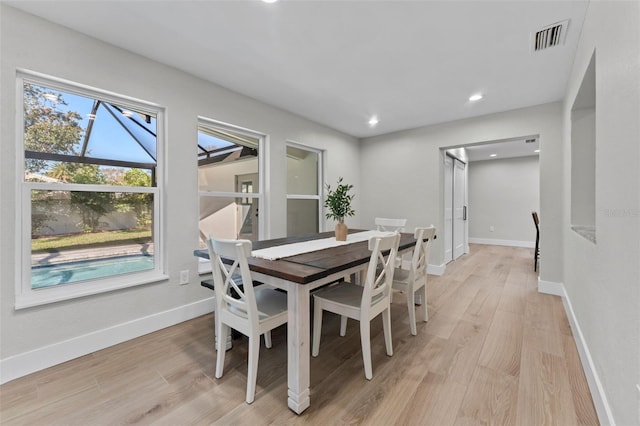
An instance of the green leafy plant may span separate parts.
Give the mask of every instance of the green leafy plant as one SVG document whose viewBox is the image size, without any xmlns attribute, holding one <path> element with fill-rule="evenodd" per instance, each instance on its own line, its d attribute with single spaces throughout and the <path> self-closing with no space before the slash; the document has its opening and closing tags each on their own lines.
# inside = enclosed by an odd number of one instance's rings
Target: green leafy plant
<svg viewBox="0 0 640 426">
<path fill-rule="evenodd" d="M 355 215 L 355 210 L 352 210 L 351 203 L 355 196 L 349 193 L 353 186 L 353 185 L 343 183 L 343 179 L 341 176 L 337 182 L 337 186 L 334 191 L 328 183 L 326 186 L 327 196 L 324 205 L 328 210 L 326 214 L 327 219 L 341 220 L 345 217 Z"/>
</svg>

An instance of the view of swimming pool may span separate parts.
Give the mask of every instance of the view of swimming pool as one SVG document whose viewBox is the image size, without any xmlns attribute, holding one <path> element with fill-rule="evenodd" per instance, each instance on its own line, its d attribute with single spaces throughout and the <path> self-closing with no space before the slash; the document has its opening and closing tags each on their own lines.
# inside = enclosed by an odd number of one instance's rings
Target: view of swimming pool
<svg viewBox="0 0 640 426">
<path fill-rule="evenodd" d="M 32 288 L 34 289 L 59 285 L 116 275 L 149 270 L 154 268 L 154 259 L 152 255 L 127 255 L 98 259 L 78 261 L 32 267 L 31 276 Z"/>
</svg>

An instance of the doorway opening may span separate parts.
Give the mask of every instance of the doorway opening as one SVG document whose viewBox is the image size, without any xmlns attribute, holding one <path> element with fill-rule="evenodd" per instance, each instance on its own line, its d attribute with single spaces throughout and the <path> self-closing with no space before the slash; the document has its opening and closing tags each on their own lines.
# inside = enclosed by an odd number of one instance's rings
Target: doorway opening
<svg viewBox="0 0 640 426">
<path fill-rule="evenodd" d="M 539 167 L 540 135 L 528 135 L 505 139 L 473 143 L 440 149 L 443 160 L 443 255 L 444 265 L 469 252 L 469 243 L 533 247 L 535 232 L 531 222 L 531 211 L 539 212 Z"/>
</svg>

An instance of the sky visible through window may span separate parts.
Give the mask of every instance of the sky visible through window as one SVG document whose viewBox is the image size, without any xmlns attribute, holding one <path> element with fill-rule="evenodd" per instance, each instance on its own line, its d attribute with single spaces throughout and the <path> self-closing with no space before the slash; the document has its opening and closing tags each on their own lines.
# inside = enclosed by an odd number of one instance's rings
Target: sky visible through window
<svg viewBox="0 0 640 426">
<path fill-rule="evenodd" d="M 93 125 L 87 149 L 86 157 L 101 158 L 146 163 L 155 163 L 155 137 L 152 142 L 145 144 L 151 155 L 142 148 L 129 133 L 107 109 L 109 109 L 116 114 L 121 114 L 120 119 L 128 123 L 129 117 L 152 133 L 147 134 L 140 127 L 135 125 L 129 126 L 129 130 L 140 140 L 156 134 L 156 120 L 155 116 L 149 116 L 148 121 L 146 115 L 114 104 L 104 103 L 98 108 L 95 117 L 91 117 L 94 99 L 55 89 L 34 85 L 39 88 L 45 93 L 53 93 L 60 96 L 66 104 L 46 98 L 49 103 L 58 110 L 64 112 L 70 111 L 77 112 L 81 117 L 79 124 L 86 132 L 92 119 Z M 198 135 L 198 145 L 208 151 L 237 147 L 235 143 L 225 140 L 199 130 Z M 84 138 L 84 133 L 75 146 L 76 152 L 80 152 Z M 121 112 L 114 108 L 112 106 L 119 108 Z M 199 148 L 199 153 L 205 153 Z"/>
<path fill-rule="evenodd" d="M 61 94 L 61 98 L 66 104 L 49 100 L 45 101 L 56 109 L 63 112 L 70 111 L 77 112 L 81 117 L 78 124 L 85 130 L 75 146 L 75 150 L 79 153 L 84 139 L 84 135 L 88 128 L 90 121 L 94 121 L 86 153 L 88 157 L 147 163 L 156 163 L 155 152 L 156 118 L 150 115 L 147 122 L 147 116 L 124 107 L 107 103 L 100 105 L 94 118 L 90 117 L 94 103 L 94 99 L 41 86 L 33 86 L 40 88 L 45 93 Z M 137 137 L 144 136 L 152 140 L 148 144 L 147 149 L 151 148 L 151 155 L 145 151 L 107 109 L 110 104 L 122 109 L 122 114 L 114 108 L 110 109 L 123 116 L 123 121 L 130 120 L 130 117 L 151 132 L 138 132 Z M 131 122 L 134 127 L 140 127 Z"/>
<path fill-rule="evenodd" d="M 235 144 L 231 142 L 217 138 L 215 137 L 200 131 L 198 134 L 198 145 L 208 151 L 214 150 L 222 148 L 235 146 Z"/>
</svg>

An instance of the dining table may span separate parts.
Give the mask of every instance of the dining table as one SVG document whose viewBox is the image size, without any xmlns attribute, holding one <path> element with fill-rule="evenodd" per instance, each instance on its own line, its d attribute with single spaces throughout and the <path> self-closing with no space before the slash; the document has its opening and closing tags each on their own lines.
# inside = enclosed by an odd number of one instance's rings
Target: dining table
<svg viewBox="0 0 640 426">
<path fill-rule="evenodd" d="M 310 362 L 311 342 L 310 295 L 313 290 L 356 274 L 364 269 L 370 258 L 370 251 L 368 247 L 368 238 L 361 239 L 379 232 L 359 229 L 350 229 L 346 243 L 298 254 L 274 258 L 257 257 L 258 253 L 273 248 L 286 255 L 289 248 L 298 246 L 302 243 L 317 244 L 319 240 L 330 241 L 335 233 L 327 232 L 309 235 L 271 239 L 252 242 L 252 256 L 247 259 L 253 280 L 287 291 L 288 320 L 287 331 L 287 349 L 288 407 L 299 415 L 310 406 Z M 412 250 L 416 242 L 412 233 L 402 233 L 398 249 L 399 254 Z M 208 250 L 204 249 L 194 250 L 194 256 L 209 258 Z"/>
</svg>

